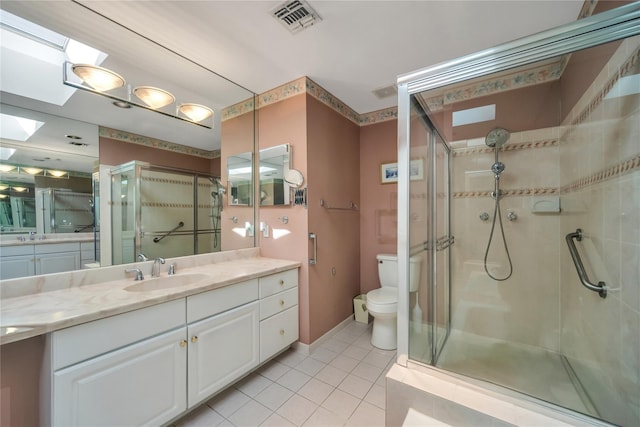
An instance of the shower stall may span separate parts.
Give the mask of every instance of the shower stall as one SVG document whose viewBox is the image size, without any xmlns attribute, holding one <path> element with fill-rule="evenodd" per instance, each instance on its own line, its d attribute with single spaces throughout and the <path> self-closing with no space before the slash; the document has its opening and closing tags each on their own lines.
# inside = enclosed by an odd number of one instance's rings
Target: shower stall
<svg viewBox="0 0 640 427">
<path fill-rule="evenodd" d="M 558 412 L 574 414 L 584 420 L 627 426 L 640 426 L 640 35 L 640 1 L 622 7 L 598 13 L 598 4 L 592 17 L 481 52 L 402 76 L 398 79 L 399 167 L 398 251 L 400 284 L 409 283 L 409 256 L 421 256 L 424 267 L 417 294 L 400 289 L 398 363 L 446 373 L 537 402 Z M 417 160 L 425 163 L 425 180 L 410 177 L 410 164 Z M 411 314 L 416 303 L 423 309 L 418 319 Z"/>
<path fill-rule="evenodd" d="M 150 259 L 161 257 L 174 257 L 221 251 L 220 219 L 224 189 L 217 177 L 195 174 L 194 172 L 155 166 L 145 162 L 133 161 L 111 169 L 112 263 L 117 264 L 137 262 L 141 254 Z"/>
</svg>

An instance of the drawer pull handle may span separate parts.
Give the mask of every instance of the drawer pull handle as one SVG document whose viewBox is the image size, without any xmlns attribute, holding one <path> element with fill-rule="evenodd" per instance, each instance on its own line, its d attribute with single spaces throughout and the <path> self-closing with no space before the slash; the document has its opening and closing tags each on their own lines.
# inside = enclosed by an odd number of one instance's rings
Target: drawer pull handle
<svg viewBox="0 0 640 427">
<path fill-rule="evenodd" d="M 279 282 L 279 283 L 281 286 L 285 284 L 283 283 L 285 283 L 283 279 L 282 278 Z"/>
<path fill-rule="evenodd" d="M 187 340 L 182 340 L 180 343 L 180 347 L 185 347 L 187 344 Z"/>
<path fill-rule="evenodd" d="M 280 330 L 280 335 L 284 335 L 285 334 L 285 330 L 283 329 Z"/>
<path fill-rule="evenodd" d="M 197 336 L 193 336 L 191 339 L 192 343 L 196 343 L 198 341 L 198 337 Z"/>
<path fill-rule="evenodd" d="M 280 300 L 280 305 L 283 306 L 284 306 L 285 302 L 284 300 Z"/>
</svg>

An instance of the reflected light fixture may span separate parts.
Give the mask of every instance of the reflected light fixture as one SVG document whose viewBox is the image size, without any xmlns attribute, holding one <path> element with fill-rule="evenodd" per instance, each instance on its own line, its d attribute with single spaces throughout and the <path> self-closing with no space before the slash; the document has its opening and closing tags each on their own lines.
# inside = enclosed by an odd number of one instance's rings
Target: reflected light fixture
<svg viewBox="0 0 640 427">
<path fill-rule="evenodd" d="M 40 174 L 43 170 L 38 168 L 28 167 L 21 167 L 21 171 L 23 171 L 27 173 L 27 174 L 34 175 Z"/>
<path fill-rule="evenodd" d="M 8 189 L 9 187 L 8 185 L 4 184 L 0 184 L 0 191 L 3 191 Z"/>
<path fill-rule="evenodd" d="M 126 80 L 118 74 L 108 69 L 89 64 L 73 64 L 71 67 L 74 74 L 81 78 L 83 82 L 100 92 L 103 92 L 124 86 Z"/>
<path fill-rule="evenodd" d="M 8 172 L 12 171 L 16 169 L 16 166 L 5 164 L 0 164 L 0 172 Z"/>
<path fill-rule="evenodd" d="M 17 186 L 19 187 L 13 186 L 12 185 L 11 190 L 12 190 L 16 192 L 28 192 L 28 188 L 27 187 L 23 187 Z"/>
<path fill-rule="evenodd" d="M 8 197 L 8 195 L 4 194 L 0 194 L 0 199 L 3 199 Z"/>
<path fill-rule="evenodd" d="M 199 122 L 208 118 L 213 115 L 213 111 L 209 108 L 205 106 L 199 104 L 189 103 L 184 103 L 179 106 L 178 111 L 186 116 L 190 119 L 195 122 Z"/>
<path fill-rule="evenodd" d="M 148 106 L 155 109 L 164 107 L 165 106 L 171 104 L 175 101 L 175 97 L 172 94 L 165 90 L 150 86 L 138 86 L 133 89 L 133 93 Z"/>
<path fill-rule="evenodd" d="M 51 176 L 55 178 L 59 178 L 68 177 L 68 172 L 63 171 L 59 170 L 48 170 L 47 169 L 46 174 Z"/>
</svg>

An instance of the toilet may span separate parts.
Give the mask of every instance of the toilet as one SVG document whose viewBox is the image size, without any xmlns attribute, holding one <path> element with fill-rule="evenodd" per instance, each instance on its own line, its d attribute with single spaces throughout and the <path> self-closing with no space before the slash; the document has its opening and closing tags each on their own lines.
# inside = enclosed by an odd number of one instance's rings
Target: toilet
<svg viewBox="0 0 640 427">
<path fill-rule="evenodd" d="M 394 254 L 380 254 L 376 256 L 378 264 L 378 276 L 381 284 L 381 288 L 373 290 L 367 293 L 366 302 L 367 308 L 369 312 L 373 317 L 373 328 L 371 341 L 372 345 L 378 348 L 386 350 L 393 350 L 397 348 L 397 337 L 398 277 L 397 256 Z M 410 292 L 417 292 L 420 276 L 420 257 L 415 256 L 410 258 Z"/>
</svg>

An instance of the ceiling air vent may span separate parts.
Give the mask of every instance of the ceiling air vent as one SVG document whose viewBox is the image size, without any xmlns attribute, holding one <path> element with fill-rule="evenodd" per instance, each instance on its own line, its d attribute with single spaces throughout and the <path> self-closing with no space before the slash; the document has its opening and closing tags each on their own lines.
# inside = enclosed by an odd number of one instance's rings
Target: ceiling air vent
<svg viewBox="0 0 640 427">
<path fill-rule="evenodd" d="M 373 91 L 374 95 L 380 99 L 386 98 L 388 97 L 395 96 L 397 93 L 397 87 L 394 83 L 393 85 L 388 86 L 377 89 Z"/>
<path fill-rule="evenodd" d="M 296 33 L 321 21 L 321 17 L 305 2 L 300 0 L 293 0 L 284 2 L 270 12 L 280 23 L 292 33 Z"/>
</svg>

